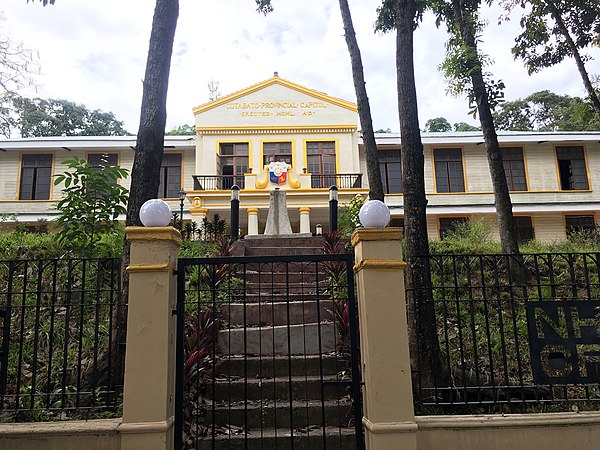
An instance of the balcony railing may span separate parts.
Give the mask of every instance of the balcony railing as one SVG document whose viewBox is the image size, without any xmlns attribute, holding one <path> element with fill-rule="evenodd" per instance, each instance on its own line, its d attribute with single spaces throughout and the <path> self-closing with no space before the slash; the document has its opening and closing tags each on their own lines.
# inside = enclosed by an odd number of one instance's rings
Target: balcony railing
<svg viewBox="0 0 600 450">
<path fill-rule="evenodd" d="M 233 185 L 237 185 L 242 189 L 244 189 L 244 175 L 193 175 L 194 183 L 194 190 L 229 190 Z"/>
<path fill-rule="evenodd" d="M 362 176 L 361 172 L 356 174 L 311 174 L 311 188 L 328 188 L 335 184 L 339 189 L 362 188 Z"/>
<path fill-rule="evenodd" d="M 244 190 L 245 184 L 243 175 L 193 175 L 194 183 L 194 190 L 229 190 L 235 184 Z M 359 173 L 355 174 L 311 174 L 311 188 L 328 188 L 334 184 L 341 189 L 362 188 L 362 174 Z"/>
</svg>

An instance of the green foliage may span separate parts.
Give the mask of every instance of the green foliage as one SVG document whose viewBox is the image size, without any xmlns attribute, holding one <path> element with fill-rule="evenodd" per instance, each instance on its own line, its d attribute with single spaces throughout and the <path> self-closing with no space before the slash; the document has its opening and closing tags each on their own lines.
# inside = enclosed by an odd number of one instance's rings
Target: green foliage
<svg viewBox="0 0 600 450">
<path fill-rule="evenodd" d="M 478 219 L 465 222 L 457 222 L 453 230 L 445 237 L 441 241 L 433 240 L 430 243 L 430 252 L 433 254 L 459 254 L 480 253 L 484 254 L 495 253 L 499 253 L 501 250 L 500 244 L 493 239 L 492 230 L 490 224 L 482 219 Z"/>
<path fill-rule="evenodd" d="M 111 251 L 104 236 L 109 235 L 123 236 L 118 221 L 118 217 L 125 214 L 128 195 L 127 189 L 115 181 L 128 176 L 129 170 L 114 166 L 94 167 L 82 159 L 75 158 L 64 162 L 70 170 L 55 177 L 55 186 L 63 182 L 62 199 L 57 206 L 59 214 L 57 225 L 61 228 L 57 236 L 60 241 L 66 244 L 78 254 L 83 256 L 98 257 L 108 256 Z"/>
<path fill-rule="evenodd" d="M 481 130 L 481 128 L 476 126 L 471 125 L 465 122 L 457 122 L 459 123 L 454 123 L 454 131 L 459 132 L 482 131 Z"/>
<path fill-rule="evenodd" d="M 433 119 L 430 119 L 426 122 L 424 130 L 426 132 L 447 132 L 453 130 L 451 125 L 446 118 L 442 117 L 438 117 Z"/>
<path fill-rule="evenodd" d="M 196 130 L 194 125 L 182 124 L 184 125 L 179 125 L 173 128 L 169 131 L 164 134 L 166 135 L 194 135 L 196 134 Z"/>
<path fill-rule="evenodd" d="M 498 128 L 502 130 L 529 131 L 570 131 L 574 130 L 585 131 L 593 131 L 600 130 L 600 121 L 589 102 L 579 97 L 574 97 L 556 94 L 547 90 L 543 90 L 534 93 L 525 98 L 503 103 L 494 114 L 494 121 Z"/>
<path fill-rule="evenodd" d="M 493 110 L 504 102 L 504 91 L 505 85 L 502 80 L 493 80 L 492 73 L 484 70 L 485 67 L 491 64 L 491 60 L 487 55 L 479 54 L 476 48 L 471 48 L 463 44 L 460 40 L 460 38 L 455 36 L 450 38 L 446 47 L 446 57 L 439 67 L 448 83 L 447 92 L 454 96 L 466 95 L 469 103 L 469 114 L 476 118 L 478 110 L 475 93 L 473 88 L 472 75 L 475 71 L 481 71 L 486 86 L 486 90 L 490 107 Z"/>
<path fill-rule="evenodd" d="M 29 98 L 14 97 L 13 102 L 14 108 L 18 116 L 17 123 L 22 137 L 67 136 L 117 136 L 130 134 L 123 127 L 123 122 L 117 120 L 112 112 L 104 112 L 100 110 L 88 110 L 84 105 L 61 99 L 53 99 Z"/>
<path fill-rule="evenodd" d="M 569 34 L 575 46 L 579 50 L 598 44 L 598 35 L 600 31 L 600 10 L 597 2 L 590 2 L 578 0 L 560 0 L 551 2 L 547 0 L 504 0 L 504 5 L 510 8 L 519 5 L 527 11 L 520 20 L 522 31 L 515 40 L 516 43 L 512 50 L 514 56 L 523 60 L 529 73 L 534 73 L 542 69 L 558 64 L 566 58 L 573 56 L 573 50 L 570 46 L 565 31 Z M 565 28 L 561 29 L 561 22 Z"/>
<path fill-rule="evenodd" d="M 350 238 L 353 232 L 358 228 L 362 226 L 359 220 L 359 212 L 364 203 L 365 199 L 361 195 L 357 194 L 349 203 L 339 206 L 338 213 L 338 233 L 342 238 L 346 239 Z"/>
<path fill-rule="evenodd" d="M 210 221 L 206 218 L 203 219 L 203 228 L 206 239 L 211 240 L 217 240 L 224 236 L 227 228 L 227 224 L 225 220 L 221 219 L 219 215 L 215 214 L 213 217 L 212 221 Z"/>
</svg>

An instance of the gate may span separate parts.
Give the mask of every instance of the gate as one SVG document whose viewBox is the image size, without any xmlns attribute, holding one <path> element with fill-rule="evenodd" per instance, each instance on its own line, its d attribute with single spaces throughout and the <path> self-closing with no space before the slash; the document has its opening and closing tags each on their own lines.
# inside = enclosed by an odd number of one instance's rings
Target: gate
<svg viewBox="0 0 600 450">
<path fill-rule="evenodd" d="M 242 448 L 321 449 L 364 448 L 359 360 L 357 309 L 355 295 L 352 254 L 225 257 L 178 260 L 177 333 L 177 371 L 175 441 L 176 449 L 235 449 Z"/>
</svg>

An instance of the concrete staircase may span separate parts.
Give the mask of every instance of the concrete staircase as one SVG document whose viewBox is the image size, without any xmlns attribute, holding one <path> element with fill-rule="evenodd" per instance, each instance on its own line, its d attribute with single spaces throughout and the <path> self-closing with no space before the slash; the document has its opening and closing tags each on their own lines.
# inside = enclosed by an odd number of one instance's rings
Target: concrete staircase
<svg viewBox="0 0 600 450">
<path fill-rule="evenodd" d="M 209 428 L 209 436 L 199 443 L 199 449 L 355 449 L 353 419 L 347 387 L 335 384 L 349 367 L 335 352 L 339 339 L 332 313 L 333 305 L 327 279 L 316 263 L 264 263 L 246 265 L 244 276 L 245 296 L 221 307 L 222 326 L 218 338 L 219 361 L 214 382 L 208 386 L 207 395 L 209 404 L 205 423 L 214 425 L 214 442 Z M 246 239 L 236 244 L 236 256 L 311 255 L 322 254 L 323 240 L 318 237 L 276 238 Z"/>
</svg>

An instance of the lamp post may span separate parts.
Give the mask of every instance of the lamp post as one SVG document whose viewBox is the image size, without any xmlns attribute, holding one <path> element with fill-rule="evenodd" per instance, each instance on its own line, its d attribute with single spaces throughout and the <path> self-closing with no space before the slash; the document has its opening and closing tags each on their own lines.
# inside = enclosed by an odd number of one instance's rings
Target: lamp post
<svg viewBox="0 0 600 450">
<path fill-rule="evenodd" d="M 333 185 L 329 189 L 329 220 L 330 232 L 337 232 L 338 226 L 338 190 L 337 186 Z"/>
<path fill-rule="evenodd" d="M 237 240 L 239 237 L 239 202 L 240 204 L 239 195 L 240 187 L 234 184 L 231 188 L 231 225 L 230 223 L 231 230 L 230 234 L 232 239 Z"/>
<path fill-rule="evenodd" d="M 317 236 L 321 236 L 322 234 L 322 226 L 320 223 L 316 225 L 316 234 Z"/>
<path fill-rule="evenodd" d="M 182 187 L 179 192 L 180 208 L 180 232 L 183 233 L 183 215 L 184 201 L 186 197 L 186 193 L 184 189 Z"/>
</svg>

